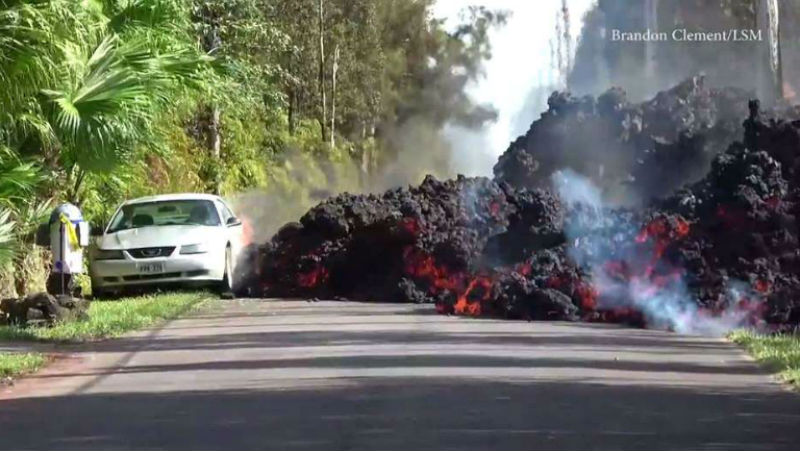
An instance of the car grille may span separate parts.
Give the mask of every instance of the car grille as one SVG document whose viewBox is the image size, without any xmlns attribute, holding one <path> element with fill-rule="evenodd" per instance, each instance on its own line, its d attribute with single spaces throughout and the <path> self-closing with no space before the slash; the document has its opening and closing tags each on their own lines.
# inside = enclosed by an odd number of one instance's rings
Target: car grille
<svg viewBox="0 0 800 451">
<path fill-rule="evenodd" d="M 173 247 L 152 247 L 148 248 L 128 249 L 127 252 L 135 259 L 145 259 L 150 258 L 165 257 L 171 255 L 175 249 L 174 245 Z"/>
<path fill-rule="evenodd" d="M 171 278 L 177 278 L 181 277 L 181 272 L 173 272 L 171 273 L 151 274 L 137 275 L 123 276 L 123 281 L 140 281 L 155 280 Z"/>
<path fill-rule="evenodd" d="M 197 277 L 204 276 L 209 274 L 209 270 L 195 270 L 193 271 L 189 271 L 183 274 L 187 277 Z"/>
</svg>

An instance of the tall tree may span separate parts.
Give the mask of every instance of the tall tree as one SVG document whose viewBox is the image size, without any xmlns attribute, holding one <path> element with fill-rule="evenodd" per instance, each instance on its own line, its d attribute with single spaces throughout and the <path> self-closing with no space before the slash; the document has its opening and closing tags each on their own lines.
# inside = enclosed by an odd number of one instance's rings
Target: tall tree
<svg viewBox="0 0 800 451">
<path fill-rule="evenodd" d="M 321 139 L 324 143 L 326 140 L 326 129 L 327 125 L 326 114 L 327 110 L 326 99 L 325 74 L 325 62 L 324 39 L 325 35 L 324 18 L 324 9 L 323 0 L 319 0 L 318 5 L 318 12 L 319 50 L 318 54 L 319 72 L 319 91 L 321 106 L 320 127 L 321 125 Z"/>
<path fill-rule="evenodd" d="M 225 14 L 225 3 L 199 1 L 195 7 L 195 21 L 201 24 L 200 40 L 204 52 L 211 54 L 218 53 L 222 45 L 220 31 L 221 22 Z M 216 194 L 220 194 L 221 182 L 221 168 L 222 164 L 221 151 L 222 142 L 221 129 L 221 110 L 218 102 L 212 101 L 204 107 L 208 116 L 208 123 L 206 129 L 208 151 L 213 162 L 210 184 L 212 191 Z"/>
<path fill-rule="evenodd" d="M 331 148 L 335 148 L 335 133 L 336 111 L 336 86 L 340 52 L 339 44 L 336 44 L 334 51 L 332 73 L 331 103 L 331 115 L 330 138 L 330 144 Z"/>
</svg>

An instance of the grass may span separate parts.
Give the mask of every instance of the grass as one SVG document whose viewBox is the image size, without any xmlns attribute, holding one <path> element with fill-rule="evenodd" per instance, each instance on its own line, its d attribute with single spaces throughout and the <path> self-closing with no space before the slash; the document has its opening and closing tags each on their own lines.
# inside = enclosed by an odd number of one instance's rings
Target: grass
<svg viewBox="0 0 800 451">
<path fill-rule="evenodd" d="M 751 355 L 777 373 L 781 379 L 791 384 L 796 388 L 800 388 L 800 335 L 788 335 L 784 334 L 772 335 L 757 334 L 750 331 L 738 331 L 731 334 L 730 338 L 734 342 L 743 346 Z"/>
<path fill-rule="evenodd" d="M 43 354 L 35 353 L 0 353 L 0 378 L 14 377 L 34 372 L 41 368 L 46 362 L 47 358 Z"/>
<path fill-rule="evenodd" d="M 0 327 L 0 340 L 78 342 L 115 337 L 134 330 L 154 325 L 162 321 L 177 317 L 212 297 L 208 293 L 197 292 L 193 293 L 169 293 L 125 298 L 114 301 L 93 301 L 88 308 L 89 320 L 61 323 L 48 328 L 30 327 L 26 328 L 12 327 Z"/>
</svg>

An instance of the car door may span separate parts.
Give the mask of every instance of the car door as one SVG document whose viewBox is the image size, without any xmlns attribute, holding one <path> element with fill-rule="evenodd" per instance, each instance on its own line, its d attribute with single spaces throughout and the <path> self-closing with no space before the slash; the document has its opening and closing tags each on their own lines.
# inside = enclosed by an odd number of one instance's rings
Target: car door
<svg viewBox="0 0 800 451">
<path fill-rule="evenodd" d="M 235 216 L 229 206 L 223 201 L 217 201 L 216 204 L 221 216 L 228 242 L 231 243 L 231 248 L 234 264 L 236 263 L 238 256 L 243 246 L 243 235 L 242 237 L 243 228 L 241 220 Z"/>
</svg>

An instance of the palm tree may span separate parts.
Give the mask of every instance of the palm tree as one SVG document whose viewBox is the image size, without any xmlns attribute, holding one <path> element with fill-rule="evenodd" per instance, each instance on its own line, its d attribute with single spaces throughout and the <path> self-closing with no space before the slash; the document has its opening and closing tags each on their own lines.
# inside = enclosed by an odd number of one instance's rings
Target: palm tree
<svg viewBox="0 0 800 451">
<path fill-rule="evenodd" d="M 0 212 L 0 269 L 6 267 L 12 260 L 14 256 L 14 224 L 10 217 L 10 211 L 4 210 Z"/>
<path fill-rule="evenodd" d="M 69 180 L 73 182 L 68 197 L 76 199 L 84 176 L 88 172 L 108 172 L 140 145 L 146 145 L 155 141 L 153 118 L 169 101 L 171 90 L 175 89 L 175 80 L 188 81 L 196 74 L 197 67 L 202 60 L 186 51 L 155 54 L 146 49 L 146 40 L 137 38 L 123 42 L 117 34 L 111 34 L 106 36 L 78 63 L 82 77 L 58 89 L 42 89 L 40 99 L 41 109 L 57 141 L 61 146 L 60 158 Z M 61 67 L 64 78 L 69 77 L 75 66 Z"/>
<path fill-rule="evenodd" d="M 24 163 L 16 157 L 10 149 L 0 146 L 0 268 L 6 267 L 16 257 L 20 239 L 20 235 L 30 230 L 31 222 L 37 220 L 44 207 L 34 206 L 30 199 L 30 195 L 34 186 L 39 180 L 39 175 L 35 165 L 28 163 Z"/>
<path fill-rule="evenodd" d="M 0 1 L 0 81 L 12 88 L 0 95 L 0 110 L 5 111 L 5 118 L 0 117 L 0 137 L 21 154 L 38 154 L 52 167 L 62 170 L 70 187 L 66 197 L 76 201 L 86 173 L 108 172 L 139 146 L 152 146 L 158 139 L 154 134 L 153 117 L 170 104 L 174 92 L 193 86 L 209 58 L 198 53 L 190 38 L 184 2 L 172 0 L 108 0 L 78 3 L 70 0 Z"/>
<path fill-rule="evenodd" d="M 19 258 L 30 245 L 30 231 L 47 211 L 48 203 L 35 199 L 34 188 L 41 179 L 39 167 L 47 170 L 69 186 L 64 193 L 46 189 L 45 199 L 55 195 L 79 203 L 81 186 L 87 175 L 110 172 L 133 151 L 159 146 L 158 128 L 153 125 L 155 117 L 171 105 L 177 93 L 190 89 L 200 81 L 210 58 L 200 53 L 192 39 L 187 1 L 177 0 L 0 0 L 0 91 L 0 270 L 12 263 L 18 266 Z"/>
</svg>

